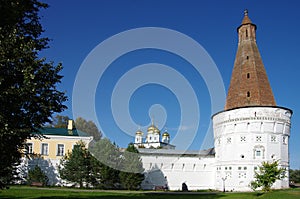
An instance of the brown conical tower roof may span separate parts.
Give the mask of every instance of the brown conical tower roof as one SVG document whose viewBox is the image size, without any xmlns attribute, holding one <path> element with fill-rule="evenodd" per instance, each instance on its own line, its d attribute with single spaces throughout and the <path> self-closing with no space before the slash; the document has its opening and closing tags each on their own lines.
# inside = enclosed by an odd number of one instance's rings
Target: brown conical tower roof
<svg viewBox="0 0 300 199">
<path fill-rule="evenodd" d="M 245 10 L 244 13 L 244 17 L 242 21 L 241 25 L 252 24 L 252 22 L 248 16 L 248 10 Z"/>
<path fill-rule="evenodd" d="M 235 61 L 230 84 L 226 101 L 225 110 L 242 107 L 251 106 L 276 106 L 275 100 L 273 94 L 265 69 L 256 43 L 256 25 L 252 23 L 248 15 L 248 11 L 245 11 L 244 19 L 243 19 L 242 23 L 238 28 L 238 38 L 239 36 L 238 49 L 236 55 Z"/>
</svg>

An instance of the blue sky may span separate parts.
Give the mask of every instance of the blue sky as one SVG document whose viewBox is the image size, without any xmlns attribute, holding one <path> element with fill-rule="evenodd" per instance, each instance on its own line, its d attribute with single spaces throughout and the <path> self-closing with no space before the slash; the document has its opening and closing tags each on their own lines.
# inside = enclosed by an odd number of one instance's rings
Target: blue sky
<svg viewBox="0 0 300 199">
<path fill-rule="evenodd" d="M 237 0 L 218 1 L 214 0 L 162 0 L 102 0 L 54 1 L 46 0 L 50 7 L 41 11 L 42 23 L 45 30 L 45 36 L 51 38 L 50 48 L 40 54 L 56 63 L 61 62 L 64 67 L 62 74 L 64 78 L 59 88 L 67 93 L 69 100 L 66 105 L 70 108 L 61 114 L 71 117 L 78 116 L 72 109 L 72 94 L 78 72 L 98 45 L 112 37 L 125 31 L 148 27 L 161 28 L 175 31 L 197 42 L 202 46 L 213 61 L 218 70 L 227 93 L 237 46 L 237 34 L 236 29 L 241 23 L 244 9 L 249 9 L 249 17 L 257 26 L 257 41 L 275 98 L 278 106 L 283 106 L 294 110 L 290 141 L 290 151 L 291 167 L 300 169 L 300 150 L 299 95 L 300 38 L 299 9 L 300 4 L 299 0 L 275 1 L 267 0 L 263 1 Z M 112 62 L 102 74 L 101 79 L 94 85 L 97 90 L 93 94 L 95 104 L 93 108 L 98 120 L 97 124 L 107 137 L 122 147 L 133 141 L 134 132 L 139 128 L 145 132 L 147 127 L 151 122 L 151 117 L 163 131 L 167 129 L 174 139 L 179 128 L 189 136 L 178 136 L 176 143 L 180 140 L 189 139 L 188 148 L 195 150 L 212 146 L 211 133 L 211 116 L 217 111 L 221 111 L 224 106 L 221 87 L 220 97 L 216 100 L 219 104 L 212 110 L 213 101 L 211 91 L 207 79 L 194 68 L 192 64 L 175 53 L 159 49 L 144 48 L 132 51 L 121 55 Z M 122 104 L 128 99 L 127 109 L 134 125 L 119 124 L 114 117 L 114 113 L 124 114 L 121 118 L 126 116 Z M 123 91 L 130 88 L 122 87 L 126 78 L 133 83 L 141 84 L 126 100 L 122 98 L 129 93 L 118 94 L 117 91 Z M 182 102 L 181 95 L 185 95 L 192 99 L 196 96 L 197 108 L 190 99 L 190 105 L 183 110 L 191 109 L 186 114 L 181 108 L 181 102 L 186 106 L 187 102 Z M 157 64 L 153 70 L 140 74 L 134 69 L 144 66 L 145 71 L 149 63 Z M 90 103 L 86 97 L 85 93 L 94 91 L 77 87 L 81 94 L 80 101 Z M 184 77 L 182 83 L 179 76 L 174 79 L 177 74 L 165 75 L 164 70 L 172 72 L 172 68 Z M 106 59 L 106 54 L 96 54 L 98 62 Z M 88 87 L 94 81 L 87 76 L 84 84 Z M 137 38 L 129 37 L 127 45 L 135 44 Z M 94 119 L 86 112 L 81 116 L 87 119 Z M 156 80 L 147 84 L 141 80 L 146 79 L 151 81 L 152 77 Z M 199 118 L 193 116 L 193 111 L 199 112 Z M 219 77 L 208 81 L 218 83 Z M 124 128 L 130 129 L 131 132 L 124 132 Z M 173 42 L 178 46 L 181 40 Z M 186 80 L 190 83 L 184 86 Z M 156 82 L 166 82 L 161 85 Z M 204 56 L 206 52 L 199 52 Z M 175 88 L 171 87 L 175 81 Z M 196 133 L 191 132 L 196 128 Z M 121 48 L 122 44 L 115 48 Z M 180 122 L 186 120 L 184 124 Z"/>
</svg>

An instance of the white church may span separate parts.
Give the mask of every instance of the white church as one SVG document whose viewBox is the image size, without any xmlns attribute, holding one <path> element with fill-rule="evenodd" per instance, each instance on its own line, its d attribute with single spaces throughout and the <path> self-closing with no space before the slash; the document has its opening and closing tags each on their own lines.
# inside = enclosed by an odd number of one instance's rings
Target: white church
<svg viewBox="0 0 300 199">
<path fill-rule="evenodd" d="M 237 28 L 238 36 L 238 47 L 224 111 L 216 113 L 212 116 L 214 135 L 214 148 L 201 151 L 184 151 L 176 150 L 174 146 L 170 144 L 170 137 L 169 133 L 165 132 L 161 135 L 160 131 L 153 123 L 147 130 L 147 134 L 144 139 L 142 130 L 136 131 L 135 145 L 139 150 L 145 171 L 145 179 L 142 184 L 142 189 L 153 189 L 156 187 L 167 185 L 170 190 L 181 190 L 182 183 L 186 184 L 189 190 L 211 189 L 224 191 L 250 191 L 249 183 L 254 179 L 254 173 L 263 161 L 270 161 L 279 160 L 279 166 L 284 168 L 289 169 L 289 138 L 290 134 L 292 110 L 282 107 L 277 106 L 268 79 L 256 42 L 256 25 L 252 23 L 248 16 L 248 12 L 246 11 L 241 25 Z M 288 175 L 284 179 L 276 181 L 272 188 L 280 189 L 289 187 L 289 180 Z"/>
</svg>

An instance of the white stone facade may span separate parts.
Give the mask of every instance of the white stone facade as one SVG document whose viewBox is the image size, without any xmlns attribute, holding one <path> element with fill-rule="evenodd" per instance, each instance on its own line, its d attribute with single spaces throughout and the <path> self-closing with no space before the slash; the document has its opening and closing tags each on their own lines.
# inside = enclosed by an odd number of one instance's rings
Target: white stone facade
<svg viewBox="0 0 300 199">
<path fill-rule="evenodd" d="M 223 182 L 228 190 L 245 191 L 250 190 L 249 183 L 253 180 L 254 172 L 261 163 L 263 161 L 268 161 L 279 160 L 279 166 L 289 169 L 289 165 L 288 142 L 290 134 L 290 121 L 292 113 L 289 109 L 278 107 L 244 107 L 221 112 L 213 116 L 216 166 L 216 189 L 221 190 L 223 189 Z M 274 188 L 289 188 L 288 178 L 285 179 L 278 181 L 274 184 Z"/>
<path fill-rule="evenodd" d="M 214 170 L 215 160 L 214 151 L 213 149 L 202 151 L 184 151 L 169 149 L 139 149 L 141 156 L 142 156 L 143 166 L 145 170 L 145 179 L 142 184 L 142 189 L 152 190 L 159 186 L 163 186 L 167 185 L 169 190 L 181 190 L 182 183 L 186 183 L 189 190 L 214 189 L 215 169 Z"/>
<path fill-rule="evenodd" d="M 152 189 L 156 186 L 161 186 L 166 182 L 170 190 L 180 190 L 182 183 L 186 183 L 190 190 L 208 189 L 232 191 L 251 191 L 249 184 L 254 178 L 254 173 L 263 161 L 270 161 L 279 160 L 279 166 L 284 168 L 289 169 L 289 141 L 292 111 L 288 109 L 280 107 L 263 107 L 256 106 L 252 107 L 246 107 L 229 110 L 218 113 L 213 116 L 214 140 L 215 150 L 199 151 L 186 151 L 158 149 L 139 149 L 145 171 L 145 179 L 142 185 L 142 189 Z M 288 188 L 289 184 L 288 177 L 277 181 L 272 187 L 276 189 Z"/>
</svg>

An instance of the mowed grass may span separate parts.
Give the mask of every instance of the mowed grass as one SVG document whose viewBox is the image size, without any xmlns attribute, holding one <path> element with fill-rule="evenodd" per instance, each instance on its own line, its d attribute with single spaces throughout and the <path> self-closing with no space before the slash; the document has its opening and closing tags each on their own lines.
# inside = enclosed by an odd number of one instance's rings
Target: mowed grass
<svg viewBox="0 0 300 199">
<path fill-rule="evenodd" d="M 131 198 L 144 199 L 148 198 L 153 199 L 214 199 L 222 198 L 227 199 L 252 199 L 256 198 L 263 199 L 300 199 L 300 188 L 294 189 L 282 190 L 278 190 L 263 194 L 261 193 L 238 193 L 206 192 L 190 192 L 186 193 L 180 192 L 161 192 L 139 191 L 110 191 L 92 190 L 88 190 L 57 188 L 42 188 L 19 186 L 13 186 L 9 189 L 0 191 L 0 198 L 22 198 L 41 199 L 62 198 L 66 198 L 70 199 L 74 198 L 87 198 L 118 199 Z"/>
</svg>

